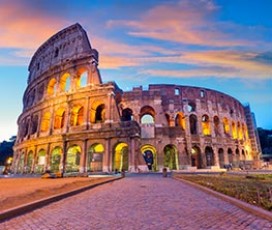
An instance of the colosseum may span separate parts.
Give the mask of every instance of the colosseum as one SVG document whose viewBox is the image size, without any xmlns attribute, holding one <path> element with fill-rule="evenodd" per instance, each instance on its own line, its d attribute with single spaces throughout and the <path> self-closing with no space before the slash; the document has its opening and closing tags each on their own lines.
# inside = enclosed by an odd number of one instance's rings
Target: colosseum
<svg viewBox="0 0 272 230">
<path fill-rule="evenodd" d="M 64 173 L 89 173 L 102 172 L 109 173 L 124 170 L 131 172 L 148 171 L 160 171 L 164 168 L 171 170 L 177 170 L 222 169 L 230 165 L 235 168 L 242 167 L 253 167 L 258 160 L 260 153 L 256 136 L 254 122 L 249 106 L 244 106 L 236 99 L 226 94 L 211 89 L 171 84 L 151 84 L 146 91 L 140 86 L 126 92 L 120 89 L 115 82 L 103 82 L 98 68 L 98 51 L 92 48 L 85 30 L 78 24 L 74 24 L 54 35 L 38 48 L 30 62 L 28 82 L 23 99 L 23 110 L 18 119 L 18 132 L 14 151 L 13 168 L 15 173 L 42 173 L 47 170 Z"/>
</svg>

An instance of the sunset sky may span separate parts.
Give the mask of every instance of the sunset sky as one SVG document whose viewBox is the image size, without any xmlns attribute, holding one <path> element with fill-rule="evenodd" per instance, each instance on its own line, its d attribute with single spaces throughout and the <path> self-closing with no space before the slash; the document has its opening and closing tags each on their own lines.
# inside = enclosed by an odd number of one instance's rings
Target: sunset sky
<svg viewBox="0 0 272 230">
<path fill-rule="evenodd" d="M 78 22 L 87 31 L 92 47 L 98 50 L 100 55 L 99 67 L 104 82 L 115 81 L 124 91 L 132 89 L 132 87 L 141 85 L 145 88 L 150 84 L 160 83 L 185 85 L 205 87 L 223 92 L 236 98 L 242 103 L 249 103 L 252 110 L 255 114 L 258 127 L 272 129 L 272 0 L 144 0 L 111 0 L 68 0 L 0 0 L 0 141 L 17 134 L 17 118 L 22 111 L 22 97 L 27 84 L 28 70 L 28 65 L 35 50 L 51 36 L 68 26 Z"/>
</svg>

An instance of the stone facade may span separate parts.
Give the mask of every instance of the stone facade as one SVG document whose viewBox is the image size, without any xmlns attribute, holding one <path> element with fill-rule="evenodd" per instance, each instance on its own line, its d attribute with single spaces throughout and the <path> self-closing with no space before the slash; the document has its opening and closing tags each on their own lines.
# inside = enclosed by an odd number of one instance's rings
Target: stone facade
<svg viewBox="0 0 272 230">
<path fill-rule="evenodd" d="M 250 167 L 253 161 L 258 159 L 259 153 L 252 150 L 251 146 L 255 136 L 249 136 L 247 127 L 255 124 L 246 118 L 245 109 L 241 103 L 233 97 L 214 90 L 204 88 L 176 85 L 149 85 L 148 91 L 138 87 L 128 92 L 124 92 L 113 82 L 103 83 L 98 68 L 98 52 L 91 47 L 86 33 L 79 24 L 75 24 L 57 33 L 42 45 L 35 53 L 30 63 L 28 83 L 23 100 L 24 105 L 22 114 L 18 118 L 18 133 L 14 151 L 13 169 L 16 173 L 40 173 L 46 170 L 65 172 L 93 172 L 100 171 L 109 172 L 125 170 L 132 171 L 144 171 L 149 170 L 158 171 L 165 167 L 171 170 L 178 170 L 190 168 L 206 169 L 211 168 L 223 168 L 231 163 L 235 167 L 245 166 Z"/>
</svg>

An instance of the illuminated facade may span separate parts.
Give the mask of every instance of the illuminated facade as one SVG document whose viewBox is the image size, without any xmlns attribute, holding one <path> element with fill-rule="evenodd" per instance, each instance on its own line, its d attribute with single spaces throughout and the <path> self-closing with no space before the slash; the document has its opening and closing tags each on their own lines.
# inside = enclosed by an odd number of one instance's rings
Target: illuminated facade
<svg viewBox="0 0 272 230">
<path fill-rule="evenodd" d="M 242 165 L 252 166 L 253 162 L 259 159 L 259 153 L 251 150 L 251 139 L 248 135 L 248 126 L 243 105 L 233 97 L 210 89 L 176 85 L 150 85 L 148 91 L 138 87 L 128 92 L 124 92 L 113 82 L 103 83 L 98 68 L 98 52 L 91 47 L 86 33 L 78 23 L 59 32 L 49 39 L 36 51 L 30 63 L 28 83 L 23 100 L 24 105 L 22 114 L 18 118 L 18 132 L 14 152 L 13 168 L 16 173 L 40 173 L 46 170 L 66 172 L 110 172 L 124 170 L 133 171 L 160 170 L 165 167 L 175 170 L 191 168 L 205 169 L 210 168 L 221 168 L 230 163 L 235 167 Z"/>
</svg>

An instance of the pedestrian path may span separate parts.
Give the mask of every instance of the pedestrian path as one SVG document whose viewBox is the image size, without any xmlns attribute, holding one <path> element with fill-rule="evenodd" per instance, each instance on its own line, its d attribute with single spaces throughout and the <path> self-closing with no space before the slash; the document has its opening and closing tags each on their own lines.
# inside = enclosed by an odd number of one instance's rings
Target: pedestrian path
<svg viewBox="0 0 272 230">
<path fill-rule="evenodd" d="M 140 174 L 132 176 L 128 176 L 123 179 L 101 186 L 95 188 L 79 194 L 10 220 L 0 224 L 0 229 L 25 230 L 35 229 L 36 230 L 58 229 L 62 230 L 113 229 L 139 230 L 148 229 L 163 230 L 186 229 L 190 230 L 199 229 L 250 229 L 259 230 L 272 229 L 272 223 L 266 220 L 250 214 L 228 203 L 181 182 L 167 177 L 166 179 L 159 174 Z"/>
</svg>

